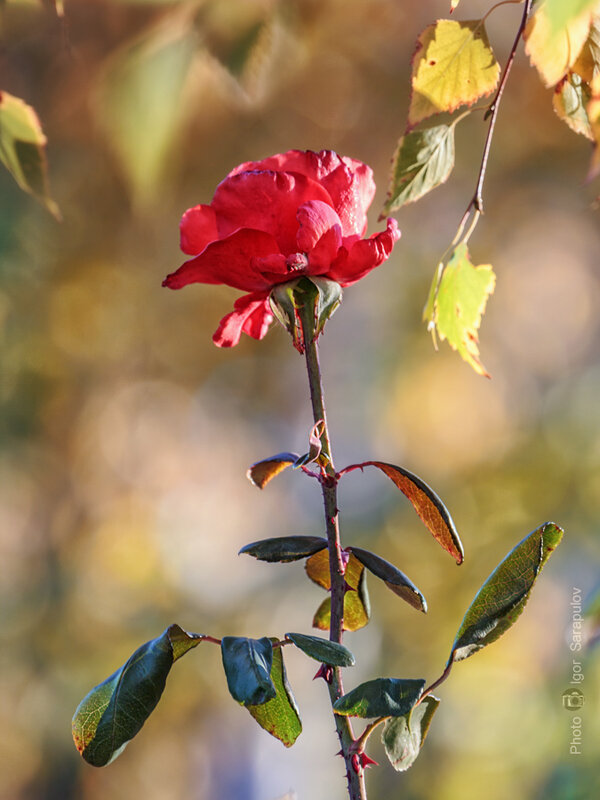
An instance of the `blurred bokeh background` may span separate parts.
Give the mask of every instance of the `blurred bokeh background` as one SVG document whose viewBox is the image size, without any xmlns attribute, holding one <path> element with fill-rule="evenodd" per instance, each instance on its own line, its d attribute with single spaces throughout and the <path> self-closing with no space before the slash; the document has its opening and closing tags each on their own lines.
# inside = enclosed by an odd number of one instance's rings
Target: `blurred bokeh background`
<svg viewBox="0 0 600 800">
<path fill-rule="evenodd" d="M 0 86 L 36 107 L 47 135 L 51 188 L 64 216 L 60 224 L 0 172 L 0 404 L 0 799 L 5 800 L 182 800 L 343 800 L 343 770 L 322 683 L 310 682 L 316 665 L 286 649 L 288 674 L 301 709 L 305 731 L 289 752 L 264 732 L 228 696 L 217 647 L 202 645 L 175 666 L 157 710 L 120 759 L 101 771 L 85 765 L 71 744 L 70 717 L 83 695 L 172 622 L 201 633 L 256 636 L 308 631 L 322 592 L 305 578 L 301 564 L 268 565 L 235 555 L 242 545 L 265 536 L 322 533 L 322 508 L 317 485 L 289 470 L 260 493 L 243 476 L 249 463 L 282 450 L 303 451 L 311 421 L 303 363 L 281 328 L 226 352 L 213 347 L 210 336 L 237 294 L 225 287 L 193 286 L 176 293 L 160 288 L 162 277 L 180 264 L 178 221 L 185 208 L 211 199 L 215 186 L 235 164 L 292 148 L 333 149 L 371 164 L 378 186 L 371 232 L 385 195 L 390 159 L 406 118 L 410 55 L 421 28 L 448 13 L 449 0 L 180 0 L 66 0 L 63 23 L 41 2 L 0 3 Z M 485 190 L 486 213 L 470 243 L 474 263 L 493 263 L 499 280 L 481 329 L 482 358 L 493 380 L 481 379 L 444 344 L 436 354 L 420 318 L 432 275 L 473 192 L 486 128 L 477 114 L 458 129 L 457 168 L 447 185 L 397 215 L 404 235 L 389 262 L 350 290 L 321 340 L 324 377 L 337 466 L 374 457 L 405 465 L 436 487 L 453 514 L 467 551 L 460 569 L 423 528 L 411 507 L 384 476 L 353 473 L 340 486 L 344 541 L 367 546 L 400 566 L 426 594 L 430 611 L 424 617 L 371 580 L 372 622 L 347 640 L 359 664 L 345 676 L 347 689 L 373 676 L 438 677 L 467 604 L 492 568 L 523 536 L 549 518 L 567 529 L 563 544 L 550 561 L 521 620 L 502 640 L 458 666 L 438 693 L 442 700 L 422 755 L 409 773 L 396 775 L 377 742 L 371 752 L 382 764 L 368 774 L 370 798 L 574 800 L 599 796 L 598 656 L 584 655 L 582 755 L 569 755 L 572 715 L 560 699 L 571 680 L 571 601 L 575 587 L 587 596 L 599 581 L 600 407 L 599 227 L 593 186 L 583 186 L 590 146 L 554 117 L 550 95 L 520 52 L 500 112 Z M 503 64 L 522 10 L 507 4 L 488 19 L 489 38 Z M 492 4 L 481 0 L 462 0 L 458 16 L 477 19 Z"/>
</svg>

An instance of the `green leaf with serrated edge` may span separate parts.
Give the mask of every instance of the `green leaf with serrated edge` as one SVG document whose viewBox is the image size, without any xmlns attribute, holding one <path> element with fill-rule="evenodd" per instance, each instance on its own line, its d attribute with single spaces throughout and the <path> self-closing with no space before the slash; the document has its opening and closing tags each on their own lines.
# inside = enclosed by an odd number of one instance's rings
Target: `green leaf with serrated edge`
<svg viewBox="0 0 600 800">
<path fill-rule="evenodd" d="M 369 551 L 352 546 L 347 548 L 370 572 L 380 579 L 396 594 L 416 609 L 425 612 L 427 611 L 427 605 L 424 597 L 418 588 L 396 567 L 379 556 Z"/>
<path fill-rule="evenodd" d="M 454 125 L 441 125 L 405 134 L 399 141 L 393 159 L 387 198 L 381 216 L 386 215 L 409 203 L 416 201 L 433 189 L 446 181 L 453 169 L 455 157 L 454 134 Z"/>
<path fill-rule="evenodd" d="M 354 656 L 347 648 L 340 644 L 318 637 L 297 633 L 286 633 L 285 636 L 289 639 L 301 650 L 310 657 L 320 662 L 334 666 L 347 667 L 354 666 L 355 662 Z"/>
<path fill-rule="evenodd" d="M 500 69 L 492 50 L 482 20 L 463 21 L 439 20 L 425 28 L 418 38 L 412 64 L 411 95 L 408 117 L 408 129 L 412 128 L 420 122 L 434 114 L 453 111 L 462 105 L 471 105 L 480 98 L 491 93 L 497 85 Z"/>
<path fill-rule="evenodd" d="M 406 715 L 390 719 L 385 723 L 382 733 L 382 740 L 387 756 L 396 771 L 405 771 L 410 768 L 418 756 L 423 745 L 434 714 L 441 700 L 432 695 L 428 695 L 417 705 L 412 708 Z"/>
<path fill-rule="evenodd" d="M 547 0 L 545 11 L 551 26 L 554 31 L 558 31 L 567 28 L 572 21 L 583 15 L 587 12 L 593 11 L 599 0 Z"/>
<path fill-rule="evenodd" d="M 466 613 L 455 639 L 449 659 L 448 664 L 464 659 L 496 640 L 513 625 L 525 606 L 538 575 L 551 554 L 562 540 L 563 530 L 549 521 L 524 538 L 505 558 L 496 568 L 481 587 Z"/>
<path fill-rule="evenodd" d="M 478 374 L 489 377 L 479 358 L 478 340 L 477 335 L 488 298 L 495 288 L 495 276 L 491 265 L 474 266 L 470 261 L 467 246 L 460 243 L 454 250 L 446 266 L 436 274 L 439 280 L 434 291 L 434 301 L 431 308 L 429 302 L 425 312 L 426 318 L 435 329 L 441 340 L 446 340 Z"/>
<path fill-rule="evenodd" d="M 366 718 L 392 716 L 396 717 L 406 715 L 419 699 L 425 686 L 425 680 L 385 678 L 378 678 L 361 684 L 334 702 L 333 708 L 336 714 Z"/>
<path fill-rule="evenodd" d="M 583 135 L 592 141 L 594 137 L 587 111 L 587 106 L 592 97 L 590 88 L 577 73 L 570 72 L 565 78 L 558 83 L 554 90 L 553 97 L 553 107 L 558 116 L 575 132 Z"/>
<path fill-rule="evenodd" d="M 108 764 L 120 754 L 128 743 L 139 731 L 157 704 L 163 692 L 167 676 L 174 662 L 192 648 L 197 646 L 203 639 L 201 635 L 188 633 L 174 623 L 158 637 L 146 643 L 136 650 L 124 665 L 103 682 L 90 691 L 75 711 L 72 723 L 73 739 L 78 750 L 87 762 L 98 767 Z"/>
<path fill-rule="evenodd" d="M 415 474 L 402 467 L 384 462 L 374 461 L 368 461 L 358 465 L 358 467 L 373 466 L 379 469 L 386 474 L 411 503 L 417 514 L 430 532 L 443 548 L 455 558 L 457 564 L 461 564 L 464 558 L 463 546 L 453 521 L 447 508 L 431 487 Z"/>
<path fill-rule="evenodd" d="M 302 726 L 297 706 L 287 679 L 281 647 L 275 647 L 273 651 L 273 662 L 271 670 L 271 680 L 276 690 L 276 697 L 263 704 L 251 706 L 246 706 L 252 716 L 265 730 L 283 743 L 285 747 L 291 747 L 302 731 Z M 277 643 L 277 638 L 272 638 L 270 642 Z"/>
<path fill-rule="evenodd" d="M 290 536 L 286 537 L 270 538 L 251 543 L 243 547 L 238 554 L 248 554 L 262 561 L 286 563 L 305 558 L 327 547 L 327 540 L 321 537 L 305 536 Z"/>
<path fill-rule="evenodd" d="M 271 480 L 288 467 L 292 466 L 298 460 L 298 455 L 293 453 L 283 452 L 258 462 L 250 466 L 246 474 L 251 483 L 262 490 Z"/>
<path fill-rule="evenodd" d="M 0 95 L 0 159 L 16 181 L 20 188 L 34 195 L 56 217 L 60 220 L 60 213 L 57 204 L 50 198 L 47 175 L 46 149 L 47 139 L 43 132 L 35 110 L 21 99 L 1 90 Z"/>
<path fill-rule="evenodd" d="M 264 637 L 258 640 L 241 637 L 223 637 L 221 644 L 222 660 L 230 693 L 235 700 L 244 705 L 260 705 L 274 698 L 277 693 L 270 676 L 273 658 L 273 648 L 270 638 Z"/>
</svg>

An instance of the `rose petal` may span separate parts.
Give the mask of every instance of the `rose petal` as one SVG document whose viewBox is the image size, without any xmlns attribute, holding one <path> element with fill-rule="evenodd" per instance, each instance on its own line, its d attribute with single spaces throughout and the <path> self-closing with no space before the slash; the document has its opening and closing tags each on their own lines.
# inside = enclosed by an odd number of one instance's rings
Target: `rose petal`
<svg viewBox="0 0 600 800">
<path fill-rule="evenodd" d="M 322 185 L 326 188 L 332 199 L 333 203 L 342 223 L 342 232 L 345 237 L 356 234 L 362 237 L 367 229 L 367 211 L 374 197 L 376 188 L 374 183 L 372 171 L 369 167 L 354 159 L 344 158 L 342 164 L 334 171 L 323 178 Z"/>
<path fill-rule="evenodd" d="M 242 332 L 247 334 L 256 339 L 263 339 L 273 319 L 268 302 L 268 295 L 263 292 L 255 292 L 238 298 L 234 304 L 234 310 L 225 316 L 221 321 L 213 337 L 214 343 L 220 347 L 231 347 L 237 345 Z"/>
<path fill-rule="evenodd" d="M 338 167 L 341 162 L 340 157 L 333 151 L 324 150 L 318 153 L 313 151 L 290 150 L 285 153 L 274 155 L 260 161 L 248 162 L 242 164 L 231 171 L 230 176 L 246 171 L 261 170 L 268 170 L 299 173 L 319 182 L 324 177 Z"/>
<path fill-rule="evenodd" d="M 339 252 L 341 244 L 340 232 L 338 227 L 334 227 L 327 231 L 309 254 L 309 266 L 307 274 L 312 275 L 322 275 L 328 273 Z"/>
<path fill-rule="evenodd" d="M 347 286 L 357 281 L 388 259 L 396 241 L 400 238 L 397 222 L 394 218 L 388 218 L 386 230 L 366 239 L 359 240 L 352 245 L 349 250 L 343 247 L 328 274 L 329 277 L 337 281 L 343 286 Z"/>
<path fill-rule="evenodd" d="M 241 227 L 246 227 L 261 230 L 272 235 L 279 245 L 277 249 L 287 255 L 296 251 L 296 236 L 298 228 L 296 213 L 299 206 L 310 200 L 321 200 L 330 204 L 331 200 L 328 193 L 317 183 L 303 176 L 284 172 L 255 171 L 241 173 L 225 179 L 217 188 L 212 204 L 217 216 L 217 225 L 221 236 L 226 236 Z"/>
<path fill-rule="evenodd" d="M 277 243 L 272 236 L 262 231 L 242 228 L 226 238 L 209 244 L 196 258 L 187 261 L 175 272 L 168 275 L 162 285 L 172 289 L 179 289 L 191 283 L 223 284 L 247 291 L 266 290 L 270 285 L 257 268 L 257 260 L 278 253 Z"/>
<path fill-rule="evenodd" d="M 298 208 L 296 216 L 300 226 L 297 235 L 297 243 L 300 251 L 308 253 L 314 248 L 324 234 L 333 229 L 337 232 L 338 248 L 341 244 L 341 225 L 339 217 L 330 205 L 321 201 L 309 201 Z"/>
<path fill-rule="evenodd" d="M 362 237 L 366 229 L 367 220 L 366 214 L 375 194 L 375 185 L 370 167 L 355 159 L 338 156 L 334 151 L 324 150 L 318 153 L 310 151 L 291 150 L 256 162 L 247 162 L 235 168 L 230 175 L 252 170 L 269 170 L 299 173 L 321 184 L 331 196 L 332 204 L 342 221 L 342 231 L 344 236 L 357 235 Z"/>
<path fill-rule="evenodd" d="M 208 205 L 199 205 L 187 210 L 182 217 L 180 224 L 180 246 L 182 251 L 189 255 L 198 255 L 211 242 L 219 238 L 217 230 L 215 211 Z"/>
</svg>

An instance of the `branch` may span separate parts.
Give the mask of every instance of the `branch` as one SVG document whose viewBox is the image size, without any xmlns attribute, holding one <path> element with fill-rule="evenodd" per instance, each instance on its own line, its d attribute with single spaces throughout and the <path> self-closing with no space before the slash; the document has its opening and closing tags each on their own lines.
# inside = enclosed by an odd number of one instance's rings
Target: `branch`
<svg viewBox="0 0 600 800">
<path fill-rule="evenodd" d="M 482 194 L 492 140 L 499 106 L 516 53 L 518 45 L 524 30 L 534 0 L 525 0 L 525 5 L 521 21 L 505 66 L 500 81 L 496 94 L 486 112 L 484 119 L 490 118 L 490 121 L 477 182 L 474 194 L 468 205 L 459 225 L 459 231 L 462 231 L 471 212 L 474 208 L 477 216 L 483 214 L 483 198 Z"/>
</svg>

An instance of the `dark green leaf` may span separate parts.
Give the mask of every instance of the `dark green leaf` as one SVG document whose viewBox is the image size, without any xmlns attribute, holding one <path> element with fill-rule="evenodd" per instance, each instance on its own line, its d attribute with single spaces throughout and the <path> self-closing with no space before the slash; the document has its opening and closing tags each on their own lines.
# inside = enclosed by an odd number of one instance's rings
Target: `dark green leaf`
<svg viewBox="0 0 600 800">
<path fill-rule="evenodd" d="M 286 633 L 285 636 L 289 639 L 308 656 L 320 662 L 334 666 L 347 667 L 354 666 L 355 662 L 354 656 L 347 648 L 340 644 L 318 637 L 297 633 Z"/>
<path fill-rule="evenodd" d="M 454 124 L 437 126 L 420 131 L 408 133 L 400 139 L 393 159 L 391 178 L 386 202 L 382 214 L 386 215 L 409 203 L 414 202 L 439 185 L 447 180 L 454 166 L 455 153 L 454 142 Z"/>
<path fill-rule="evenodd" d="M 302 731 L 302 726 L 297 706 L 287 680 L 281 647 L 273 648 L 273 660 L 270 678 L 276 690 L 276 696 L 267 702 L 259 705 L 253 705 L 247 706 L 248 710 L 257 723 L 287 747 L 292 746 Z M 270 641 L 276 642 L 277 638 Z"/>
<path fill-rule="evenodd" d="M 406 715 L 389 720 L 385 723 L 382 734 L 382 740 L 388 757 L 394 768 L 398 771 L 404 771 L 411 767 L 418 756 L 426 737 L 433 716 L 441 701 L 433 695 L 429 695 L 422 700 L 420 704 L 413 707 Z"/>
<path fill-rule="evenodd" d="M 396 567 L 372 552 L 355 547 L 347 547 L 369 571 L 382 580 L 396 594 L 418 610 L 427 612 L 427 605 L 424 597 L 418 588 Z"/>
<path fill-rule="evenodd" d="M 420 478 L 402 467 L 378 461 L 369 461 L 357 466 L 374 466 L 383 471 L 409 500 L 425 525 L 442 547 L 453 556 L 458 564 L 463 563 L 464 553 L 460 538 L 449 512 L 437 494 Z"/>
<path fill-rule="evenodd" d="M 273 659 L 273 649 L 271 640 L 265 637 L 258 640 L 241 637 L 224 637 L 221 643 L 222 659 L 230 693 L 235 700 L 244 705 L 260 705 L 275 697 L 276 691 L 270 676 Z"/>
<path fill-rule="evenodd" d="M 157 704 L 163 692 L 166 680 L 173 663 L 190 649 L 198 645 L 204 637 L 197 634 L 190 634 L 175 624 L 165 630 L 161 635 L 138 648 L 123 666 L 91 691 L 79 705 L 75 712 L 72 723 L 73 736 L 76 747 L 86 761 L 94 766 L 104 766 L 116 758 L 139 731 Z"/>
<path fill-rule="evenodd" d="M 305 558 L 327 547 L 327 540 L 321 537 L 303 536 L 289 536 L 262 540 L 248 544 L 240 550 L 238 554 L 247 554 L 264 561 L 285 563 Z"/>
<path fill-rule="evenodd" d="M 57 205 L 50 197 L 48 185 L 46 155 L 45 151 L 47 140 L 43 132 L 35 110 L 21 99 L 1 90 L 0 95 L 0 159 L 12 175 L 20 188 L 35 195 L 55 217 L 60 218 L 60 213 Z"/>
<path fill-rule="evenodd" d="M 393 716 L 402 716 L 408 713 L 415 704 L 421 695 L 425 684 L 425 680 L 383 678 L 379 678 L 365 682 L 338 699 L 333 705 L 335 712 L 342 715 L 366 718 Z"/>
<path fill-rule="evenodd" d="M 563 530 L 549 521 L 531 533 L 516 546 L 495 569 L 482 586 L 468 609 L 456 637 L 448 663 L 461 660 L 468 657 L 478 650 L 495 641 L 514 624 L 525 606 L 538 575 L 549 557 L 562 539 Z"/>
<path fill-rule="evenodd" d="M 284 452 L 253 464 L 247 471 L 247 476 L 251 483 L 261 489 L 262 489 L 277 475 L 288 467 L 293 465 L 297 461 L 298 457 L 296 454 Z"/>
</svg>

